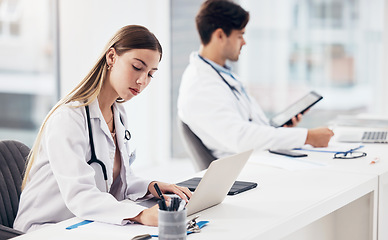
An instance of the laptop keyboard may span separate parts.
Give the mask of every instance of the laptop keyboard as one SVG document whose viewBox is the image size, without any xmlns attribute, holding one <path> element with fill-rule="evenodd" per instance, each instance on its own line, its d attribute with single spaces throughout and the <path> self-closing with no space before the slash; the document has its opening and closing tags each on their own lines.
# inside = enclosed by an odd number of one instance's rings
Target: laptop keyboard
<svg viewBox="0 0 388 240">
<path fill-rule="evenodd" d="M 388 131 L 365 131 L 362 137 L 362 142 L 369 143 L 388 143 L 387 134 L 388 136 Z"/>
</svg>

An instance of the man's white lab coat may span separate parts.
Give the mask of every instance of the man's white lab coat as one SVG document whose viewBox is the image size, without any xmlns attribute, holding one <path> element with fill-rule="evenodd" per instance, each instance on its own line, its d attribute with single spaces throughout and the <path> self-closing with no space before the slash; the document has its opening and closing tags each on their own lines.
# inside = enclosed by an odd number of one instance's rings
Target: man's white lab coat
<svg viewBox="0 0 388 240">
<path fill-rule="evenodd" d="M 190 59 L 190 63 L 187 67 L 183 75 L 179 92 L 178 103 L 178 115 L 203 142 L 213 152 L 213 156 L 220 157 L 252 149 L 285 148 L 291 148 L 300 147 L 304 145 L 307 135 L 307 129 L 301 128 L 275 128 L 269 125 L 268 120 L 261 108 L 253 98 L 244 93 L 240 81 L 234 79 L 228 74 L 221 72 L 222 75 L 229 84 L 237 89 L 236 97 L 228 86 L 211 66 L 202 60 L 196 52 L 191 54 Z M 237 78 L 235 74 L 233 78 Z"/>
</svg>

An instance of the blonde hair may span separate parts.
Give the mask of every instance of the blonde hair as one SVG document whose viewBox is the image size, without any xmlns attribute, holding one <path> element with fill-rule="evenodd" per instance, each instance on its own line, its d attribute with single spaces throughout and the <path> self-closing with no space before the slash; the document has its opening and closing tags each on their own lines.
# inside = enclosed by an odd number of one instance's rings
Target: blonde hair
<svg viewBox="0 0 388 240">
<path fill-rule="evenodd" d="M 110 48 L 114 48 L 116 52 L 119 56 L 128 51 L 134 49 L 146 49 L 155 50 L 160 53 L 160 61 L 162 57 L 162 48 L 157 38 L 145 27 L 137 25 L 129 25 L 120 29 L 111 39 L 105 47 L 97 62 L 84 79 L 69 93 L 58 102 L 50 111 L 45 118 L 39 130 L 38 134 L 31 150 L 27 158 L 26 168 L 22 185 L 22 190 L 26 185 L 30 171 L 40 147 L 43 131 L 47 122 L 50 117 L 60 106 L 73 101 L 78 101 L 84 103 L 76 107 L 88 105 L 96 99 L 107 76 L 108 68 L 106 61 L 106 55 Z M 118 98 L 117 101 L 121 102 L 122 98 Z"/>
</svg>

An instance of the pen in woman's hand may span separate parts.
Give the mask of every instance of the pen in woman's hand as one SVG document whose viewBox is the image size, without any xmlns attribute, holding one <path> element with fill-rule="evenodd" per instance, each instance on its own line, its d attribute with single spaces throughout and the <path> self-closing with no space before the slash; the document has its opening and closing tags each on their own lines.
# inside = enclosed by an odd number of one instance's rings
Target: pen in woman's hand
<svg viewBox="0 0 388 240">
<path fill-rule="evenodd" d="M 167 210 L 167 206 L 165 200 L 165 199 L 158 185 L 157 184 L 156 182 L 154 185 L 154 187 L 157 193 L 161 199 L 161 204 L 159 205 L 161 210 Z"/>
</svg>

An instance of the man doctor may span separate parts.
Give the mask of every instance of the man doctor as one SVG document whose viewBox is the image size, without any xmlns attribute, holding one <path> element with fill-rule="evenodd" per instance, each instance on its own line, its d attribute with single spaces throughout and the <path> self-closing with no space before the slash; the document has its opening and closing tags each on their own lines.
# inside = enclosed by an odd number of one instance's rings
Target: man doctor
<svg viewBox="0 0 388 240">
<path fill-rule="evenodd" d="M 191 53 L 190 62 L 183 75 L 178 98 L 178 116 L 202 141 L 213 154 L 217 158 L 252 149 L 284 148 L 289 149 L 299 147 L 305 144 L 309 144 L 315 147 L 326 147 L 333 134 L 331 130 L 325 127 L 312 129 L 298 128 L 294 127 L 301 119 L 301 115 L 292 119 L 292 128 L 288 127 L 275 128 L 269 125 L 269 121 L 258 104 L 245 90 L 237 75 L 233 73 L 230 67 L 226 65 L 226 60 L 237 61 L 242 48 L 246 43 L 244 38 L 245 28 L 249 20 L 249 13 L 240 6 L 230 1 L 222 0 L 208 0 L 203 3 L 196 17 L 196 24 L 201 40 L 199 52 Z"/>
</svg>

